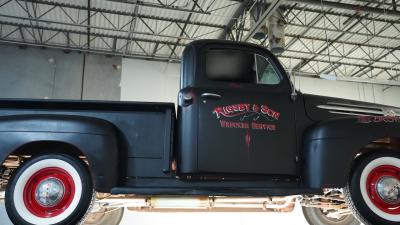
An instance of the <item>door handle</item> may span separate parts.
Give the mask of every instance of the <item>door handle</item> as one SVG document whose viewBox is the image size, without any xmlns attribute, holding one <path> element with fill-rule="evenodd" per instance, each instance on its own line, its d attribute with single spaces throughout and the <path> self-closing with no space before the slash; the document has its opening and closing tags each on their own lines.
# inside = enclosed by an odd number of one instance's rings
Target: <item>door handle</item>
<svg viewBox="0 0 400 225">
<path fill-rule="evenodd" d="M 222 97 L 221 95 L 213 93 L 202 93 L 201 96 L 202 98 L 211 99 L 221 99 Z"/>
</svg>

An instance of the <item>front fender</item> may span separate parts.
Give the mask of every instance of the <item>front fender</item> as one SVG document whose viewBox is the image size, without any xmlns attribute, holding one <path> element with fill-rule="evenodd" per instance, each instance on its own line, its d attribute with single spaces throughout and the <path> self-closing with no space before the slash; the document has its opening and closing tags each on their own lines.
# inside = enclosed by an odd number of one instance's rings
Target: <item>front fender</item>
<svg viewBox="0 0 400 225">
<path fill-rule="evenodd" d="M 396 117 L 346 117 L 348 118 L 331 119 L 317 124 L 307 131 L 304 138 L 304 159 L 305 163 L 304 176 L 306 184 L 313 188 L 334 187 L 344 187 L 351 169 L 352 164 L 358 153 L 360 153 L 362 148 L 373 141 L 383 138 L 394 137 L 400 137 L 400 119 Z M 400 149 L 394 151 L 400 151 Z"/>
<path fill-rule="evenodd" d="M 0 159 L 2 163 L 11 154 L 22 147 L 31 143 L 44 142 L 55 142 L 68 144 L 73 146 L 80 150 L 86 157 L 89 163 L 89 168 L 92 175 L 96 191 L 105 192 L 109 192 L 113 186 L 114 188 L 118 181 L 118 156 L 117 135 L 114 126 L 110 123 L 100 119 L 88 117 L 65 115 L 18 115 L 14 116 L 8 116 L 0 117 Z M 38 154 L 42 149 L 37 149 Z"/>
</svg>

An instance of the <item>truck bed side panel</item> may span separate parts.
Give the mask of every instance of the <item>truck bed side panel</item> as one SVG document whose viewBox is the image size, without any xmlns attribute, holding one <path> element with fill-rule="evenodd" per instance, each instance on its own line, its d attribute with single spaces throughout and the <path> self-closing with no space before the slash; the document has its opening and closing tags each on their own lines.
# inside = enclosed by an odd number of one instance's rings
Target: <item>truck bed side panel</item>
<svg viewBox="0 0 400 225">
<path fill-rule="evenodd" d="M 167 103 L 145 103 L 123 102 L 72 101 L 52 101 L 30 100 L 0 100 L 0 117 L 20 115 L 44 115 L 59 115 L 80 116 L 104 120 L 112 124 L 117 131 L 120 159 L 118 163 L 122 174 L 121 178 L 132 177 L 164 177 L 168 176 L 163 172 L 169 170 L 169 163 L 173 140 L 173 126 L 175 118 L 175 108 L 173 104 Z M 111 163 L 104 159 L 104 164 Z M 92 141 L 88 138 L 87 142 Z"/>
</svg>

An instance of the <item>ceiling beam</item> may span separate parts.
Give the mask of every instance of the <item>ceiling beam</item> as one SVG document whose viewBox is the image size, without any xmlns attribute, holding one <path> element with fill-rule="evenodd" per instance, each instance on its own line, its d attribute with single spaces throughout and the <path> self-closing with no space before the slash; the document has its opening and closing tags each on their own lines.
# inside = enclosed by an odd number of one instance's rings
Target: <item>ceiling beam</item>
<svg viewBox="0 0 400 225">
<path fill-rule="evenodd" d="M 69 3 L 69 1 L 61 2 L 56 2 L 44 0 L 25 0 L 23 1 L 33 2 L 38 4 L 54 6 L 59 7 L 69 8 L 81 10 L 87 10 L 87 6 Z M 148 19 L 161 21 L 165 21 L 181 23 L 186 23 L 185 19 L 174 18 L 159 16 L 138 13 L 137 16 L 144 19 Z M 132 17 L 132 12 L 128 11 L 121 11 L 110 9 L 100 8 L 91 6 L 91 11 L 94 12 L 103 13 L 107 13 L 111 14 Z M 225 25 L 214 24 L 195 21 L 190 20 L 190 21 L 186 22 L 189 24 L 201 26 L 211 27 L 218 28 L 225 28 Z"/>
<path fill-rule="evenodd" d="M 351 75 L 353 77 L 360 77 L 372 71 L 374 69 L 373 65 L 372 67 L 370 66 L 376 62 L 380 62 L 379 61 L 387 56 L 392 53 L 398 50 L 400 50 L 400 45 L 395 48 L 391 49 L 393 50 L 388 51 L 382 55 L 375 59 L 375 62 L 370 63 L 362 68 Z M 388 68 L 388 70 L 393 70 L 392 68 Z"/>
<path fill-rule="evenodd" d="M 47 47 L 55 49 L 68 50 L 84 52 L 98 54 L 108 55 L 121 56 L 130 58 L 141 59 L 149 59 L 157 61 L 174 62 L 178 62 L 181 60 L 178 58 L 172 58 L 160 56 L 151 56 L 142 54 L 132 53 L 132 52 L 127 55 L 126 55 L 122 52 L 115 52 L 111 50 L 97 49 L 91 48 L 93 49 L 88 49 L 80 46 L 76 47 L 72 47 L 67 48 L 64 46 L 56 44 L 43 44 L 31 42 L 25 42 L 13 40 L 8 40 L 0 39 L 0 43 L 12 44 L 21 45 L 25 45 L 37 47 Z"/>
<path fill-rule="evenodd" d="M 317 54 L 323 53 L 323 52 L 327 50 L 329 56 L 329 51 L 331 46 L 337 41 L 339 41 L 345 34 L 346 36 L 346 32 L 351 32 L 352 29 L 358 25 L 358 24 L 362 19 L 362 17 L 358 17 L 356 21 L 350 26 L 348 26 L 352 23 L 347 23 L 346 26 L 347 28 L 343 31 L 337 36 L 335 38 L 332 42 L 327 42 L 325 47 L 324 47 L 317 52 Z M 297 71 L 301 70 L 302 67 L 314 60 L 317 56 L 318 55 L 314 56 L 309 59 L 303 60 L 293 67 L 293 68 L 294 71 L 299 70 Z M 372 3 L 370 2 L 366 4 L 365 7 L 369 7 L 368 5 Z M 323 17 L 324 21 L 326 18 L 326 15 L 324 14 L 323 13 Z M 326 31 L 327 31 L 325 26 L 325 35 L 327 35 Z M 322 3 L 323 2 L 319 3 L 322 4 Z M 327 36 L 325 37 L 328 38 Z M 325 21 L 324 22 L 325 25 Z"/>
<path fill-rule="evenodd" d="M 153 8 L 157 8 L 167 10 L 177 11 L 184 12 L 199 14 L 211 15 L 210 14 L 212 13 L 199 10 L 192 10 L 185 8 L 181 6 L 175 6 L 167 4 L 162 4 L 160 0 L 159 2 L 160 4 L 153 3 L 144 1 L 140 1 L 124 0 L 107 0 L 107 1 L 119 3 L 128 4 L 133 4 L 137 6 L 141 6 Z"/>
<path fill-rule="evenodd" d="M 30 20 L 44 24 L 47 23 L 63 25 L 79 28 L 87 29 L 89 27 L 85 24 L 79 24 L 69 23 L 54 21 L 40 19 L 12 16 L 4 15 L 0 14 L 0 17 L 9 18 L 9 19 L 26 21 Z M 98 30 L 111 31 L 119 33 L 125 33 L 130 34 L 128 33 L 164 38 L 168 38 L 175 39 L 180 37 L 177 36 L 168 35 L 156 34 L 158 33 L 141 32 L 129 30 L 122 30 L 113 28 L 105 27 L 101 27 L 92 25 L 90 28 Z M 373 44 L 366 42 L 358 42 L 346 40 L 340 40 L 335 43 L 350 45 L 356 45 L 375 48 L 388 49 L 393 49 L 389 46 L 385 45 L 379 45 Z M 303 35 L 292 33 L 286 33 L 285 36 L 297 39 L 298 38 L 309 40 L 319 41 L 326 42 L 331 42 L 334 40 L 329 38 L 328 39 L 320 37 L 313 35 Z M 182 37 L 180 38 L 185 40 L 190 41 L 195 40 L 192 38 Z"/>
<path fill-rule="evenodd" d="M 384 17 L 376 17 L 376 14 L 367 15 L 357 15 L 361 11 L 366 12 L 362 10 L 364 7 L 359 5 L 347 4 L 345 5 L 350 5 L 353 7 L 345 7 L 349 10 L 338 12 L 329 10 L 337 7 L 321 7 L 321 1 L 319 0 L 313 1 L 314 6 L 319 6 L 319 8 L 303 7 L 308 5 L 301 0 L 297 0 L 298 2 L 288 0 L 281 3 L 281 8 L 285 9 L 292 8 L 295 10 L 308 12 L 319 13 L 324 13 L 327 15 L 344 16 L 349 17 L 353 17 L 358 18 L 356 17 L 363 16 L 363 20 L 371 20 L 380 22 L 389 23 L 400 24 L 400 20 L 392 18 Z M 382 2 L 376 2 L 376 4 L 384 4 L 389 7 L 389 5 Z M 230 0 L 233 1 L 242 2 L 245 0 Z M 340 5 L 341 6 L 339 2 L 332 2 Z M 384 12 L 388 11 L 381 8 Z M 326 1 L 322 1 L 323 5 Z M 296 3 L 297 5 L 293 4 Z M 400 8 L 400 5 L 396 5 L 399 6 Z"/>
<path fill-rule="evenodd" d="M 323 13 L 327 15 L 331 15 L 335 16 L 346 17 L 352 18 L 363 17 L 363 20 L 373 21 L 387 23 L 400 24 L 400 22 L 398 19 L 394 19 L 386 17 L 381 17 L 381 18 L 376 16 L 376 14 L 373 18 L 372 15 L 368 15 L 364 14 L 365 15 L 359 15 L 353 12 L 349 11 L 336 12 L 331 10 L 331 8 L 323 7 L 325 8 L 309 8 L 302 6 L 303 7 L 298 6 L 294 6 L 294 10 L 307 12 L 318 13 L 318 14 Z M 290 3 L 284 2 L 281 7 L 289 8 L 294 3 Z"/>
<path fill-rule="evenodd" d="M 400 42 L 400 38 L 395 36 L 387 36 L 381 35 L 377 33 L 373 34 L 369 34 L 361 32 L 348 30 L 336 29 L 320 27 L 315 26 L 311 24 L 304 25 L 300 24 L 292 23 L 287 23 L 286 25 L 288 26 L 287 30 L 292 30 L 289 28 L 294 27 L 293 31 L 294 30 L 298 30 L 295 28 L 305 28 L 304 32 L 301 33 L 300 36 L 304 35 L 310 30 L 325 32 L 325 31 L 343 34 L 348 34 L 354 36 L 358 36 L 358 38 L 353 38 L 356 39 L 367 38 L 371 38 L 371 36 L 375 38 L 383 39 L 387 39 L 388 41 L 393 40 L 391 41 L 395 40 Z M 359 22 L 363 19 L 357 17 L 357 21 Z M 317 22 L 321 21 L 319 20 L 319 18 Z"/>
<path fill-rule="evenodd" d="M 298 35 L 299 38 L 303 37 L 311 28 L 313 26 L 320 21 L 320 20 L 323 16 L 323 14 L 321 14 L 317 15 L 317 16 L 313 18 L 311 22 L 309 22 L 307 29 L 303 29 L 305 30 L 301 32 L 302 33 Z M 295 38 L 290 41 L 290 42 L 286 44 L 285 48 L 288 49 L 293 45 L 295 44 L 298 39 L 296 38 Z M 285 32 L 285 36 L 289 36 L 286 34 Z M 287 28 L 286 30 L 288 30 Z"/>
<path fill-rule="evenodd" d="M 400 17 L 400 11 L 386 9 L 378 7 L 367 6 L 351 4 L 347 3 L 339 2 L 315 0 L 286 0 L 286 2 L 298 3 L 308 5 L 324 7 L 331 8 L 347 10 L 358 12 L 360 11 L 368 13 L 380 14 L 390 16 Z"/>
<path fill-rule="evenodd" d="M 327 42 L 326 45 L 320 46 L 322 47 L 318 50 L 317 55 L 314 56 L 310 58 L 303 60 L 293 67 L 293 71 L 297 71 L 301 69 L 301 68 L 315 59 L 318 55 L 318 54 L 322 53 L 327 50 L 329 50 L 330 46 L 341 38 L 347 33 L 344 32 L 342 33 L 336 37 L 335 38 L 332 42 Z M 359 20 L 358 20 L 350 26 L 346 28 L 346 31 L 350 31 L 352 29 L 358 24 Z M 328 54 L 329 56 L 329 53 Z"/>
<path fill-rule="evenodd" d="M 87 48 L 90 49 L 90 43 L 91 37 L 90 38 L 91 29 L 90 31 L 91 21 L 91 0 L 87 0 Z"/>
<path fill-rule="evenodd" d="M 172 39 L 178 38 L 177 36 L 167 35 L 160 34 L 154 33 L 143 32 L 123 29 L 118 29 L 106 27 L 101 27 L 92 25 L 90 26 L 82 24 L 69 23 L 63 22 L 46 20 L 40 19 L 23 17 L 6 15 L 0 14 L 0 18 L 2 17 L 12 19 L 17 21 L 16 23 L 18 23 L 22 21 L 29 21 L 27 22 L 33 21 L 40 22 L 43 24 L 54 24 L 70 26 L 76 28 L 85 28 L 83 29 L 91 28 L 96 30 L 109 31 L 115 32 L 118 33 L 129 33 L 143 35 L 148 35 L 153 37 L 168 38 L 174 38 Z M 181 37 L 181 39 L 190 40 L 194 40 L 193 38 Z M 11 23 L 15 23 L 16 22 L 8 20 L 7 21 Z"/>
<path fill-rule="evenodd" d="M 347 62 L 341 61 L 336 63 L 347 66 L 351 66 L 363 68 L 377 69 L 388 70 L 392 70 L 398 72 L 400 72 L 400 68 L 387 67 L 371 65 L 370 64 L 364 65 L 366 64 Z M 304 60 L 310 60 L 308 59 L 310 58 L 296 55 L 282 55 L 278 57 L 281 58 L 291 59 Z M 331 61 L 322 59 L 318 59 L 314 58 L 312 61 L 316 62 L 327 63 L 331 63 Z M 294 72 L 299 72 L 301 73 L 303 71 L 297 71 L 291 70 Z"/>
<path fill-rule="evenodd" d="M 292 34 L 285 34 L 286 37 L 288 37 L 296 39 L 309 40 L 314 41 L 318 41 L 326 43 L 327 42 L 329 43 L 334 42 L 338 44 L 348 45 L 357 46 L 367 47 L 381 49 L 389 50 L 393 49 L 393 47 L 381 45 L 371 44 L 367 42 L 357 42 L 345 40 L 343 42 L 342 40 L 334 41 L 334 39 L 330 39 L 330 38 L 327 39 L 319 37 L 306 35 L 308 36 L 303 36 Z"/>
<path fill-rule="evenodd" d="M 139 9 L 139 5 L 137 4 L 134 5 L 133 14 L 130 22 L 128 36 L 129 39 L 126 44 L 125 49 L 125 55 L 128 52 L 130 45 L 131 44 L 133 40 L 132 39 L 133 33 L 136 28 L 137 20 L 137 16 Z M 138 1 L 134 0 L 132 0 L 136 2 Z"/>
<path fill-rule="evenodd" d="M 53 31 L 63 33 L 67 33 L 81 35 L 87 35 L 87 32 L 85 31 L 66 29 L 54 28 L 37 25 L 33 25 L 33 27 L 28 24 L 18 23 L 8 22 L 4 21 L 0 21 L 0 24 L 4 25 L 11 26 L 18 28 L 20 27 L 25 28 L 31 28 L 38 29 L 46 31 Z M 123 40 L 130 40 L 149 43 L 157 43 L 161 44 L 170 45 L 172 46 L 176 44 L 176 42 L 168 41 L 162 41 L 150 39 L 133 37 L 133 38 L 127 37 L 129 36 L 119 35 L 114 35 L 102 33 L 92 32 L 91 31 L 90 36 L 96 37 L 109 38 L 113 39 L 115 38 Z M 179 46 L 184 46 L 185 44 L 178 43 Z"/>
<path fill-rule="evenodd" d="M 227 39 L 227 37 L 229 33 L 233 28 L 236 23 L 237 19 L 243 14 L 244 14 L 246 9 L 251 1 L 249 0 L 243 0 L 238 8 L 235 12 L 233 16 L 225 27 L 223 31 L 218 38 L 219 39 Z"/>
<path fill-rule="evenodd" d="M 317 54 L 316 52 L 311 52 L 306 50 L 306 48 L 302 48 L 301 50 L 293 50 L 287 49 L 286 48 L 285 53 L 289 53 L 286 55 L 298 54 L 302 55 L 302 56 L 307 58 L 308 57 L 317 56 L 320 58 L 326 58 L 330 57 L 332 62 L 337 63 L 335 62 L 339 63 L 342 60 L 348 62 L 355 61 L 359 62 L 360 61 L 364 61 L 365 63 L 369 63 L 374 60 L 372 60 L 368 58 L 364 58 L 351 56 L 331 55 L 322 53 Z M 381 60 L 383 61 L 379 61 L 379 64 L 383 66 L 386 63 L 385 67 L 390 68 L 394 66 L 400 65 L 400 62 L 393 62 L 386 60 Z M 321 70 L 325 73 L 329 73 L 332 71 L 327 71 Z"/>
<path fill-rule="evenodd" d="M 188 13 L 190 14 L 188 15 L 186 21 L 183 26 L 183 28 L 181 28 L 177 22 L 178 28 L 179 26 L 181 30 L 179 37 L 176 42 L 176 43 L 171 50 L 170 56 L 171 58 L 174 54 L 177 55 L 175 52 L 176 49 L 181 40 L 181 38 L 185 33 L 185 31 L 187 27 L 188 23 L 190 20 L 193 14 L 192 13 Z M 197 0 L 192 0 L 193 5 L 192 8 L 193 11 L 196 7 L 196 6 L 200 8 L 197 3 Z"/>
</svg>

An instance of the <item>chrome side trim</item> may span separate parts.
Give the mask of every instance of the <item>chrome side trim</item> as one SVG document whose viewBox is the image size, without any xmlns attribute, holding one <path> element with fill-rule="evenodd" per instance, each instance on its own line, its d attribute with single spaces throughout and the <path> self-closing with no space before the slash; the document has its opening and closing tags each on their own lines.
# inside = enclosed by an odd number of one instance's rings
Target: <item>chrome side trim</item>
<svg viewBox="0 0 400 225">
<path fill-rule="evenodd" d="M 337 106 L 352 107 L 365 109 L 382 110 L 381 108 L 373 107 L 374 106 L 362 105 L 349 104 L 343 103 L 331 102 L 327 102 L 327 105 L 335 105 Z"/>
<path fill-rule="evenodd" d="M 317 107 L 321 109 L 325 109 L 328 110 L 333 113 L 339 113 L 340 111 L 340 114 L 347 113 L 357 114 L 366 115 L 372 114 L 373 115 L 384 115 L 384 113 L 382 110 L 374 109 L 364 109 L 360 107 L 359 108 L 355 107 L 338 106 L 332 105 L 318 105 Z"/>
<path fill-rule="evenodd" d="M 329 113 L 336 114 L 346 115 L 355 116 L 369 116 L 365 114 L 360 114 L 347 112 L 335 111 L 329 111 Z"/>
</svg>

